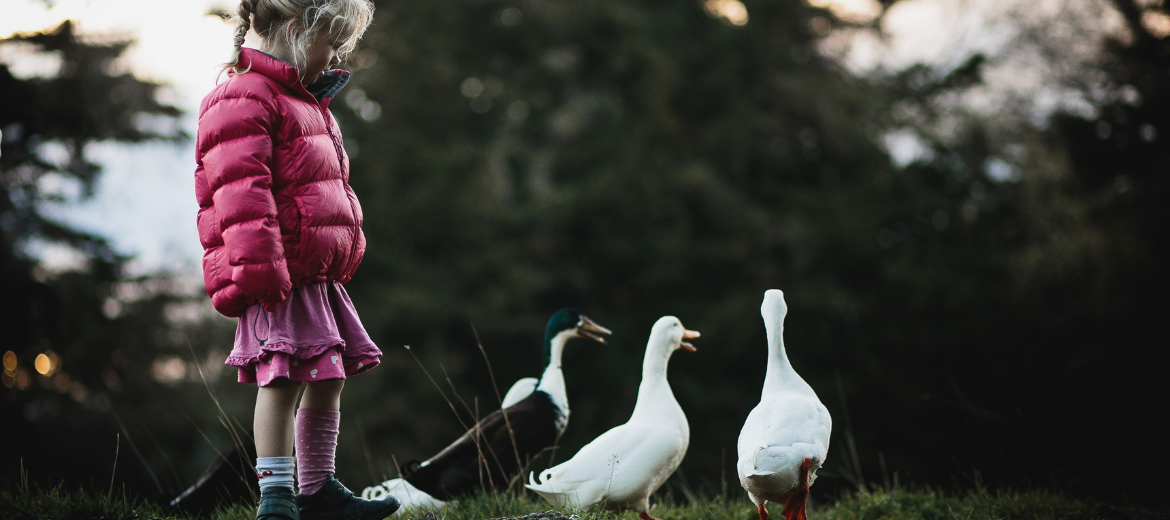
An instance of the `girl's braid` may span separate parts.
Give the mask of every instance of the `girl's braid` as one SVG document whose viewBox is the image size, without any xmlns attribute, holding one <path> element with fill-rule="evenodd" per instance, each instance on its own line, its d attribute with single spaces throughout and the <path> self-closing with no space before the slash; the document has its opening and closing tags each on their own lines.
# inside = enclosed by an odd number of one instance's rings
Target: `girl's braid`
<svg viewBox="0 0 1170 520">
<path fill-rule="evenodd" d="M 241 52 L 241 48 L 251 27 L 251 18 L 252 14 L 255 10 L 255 2 L 258 0 L 242 0 L 237 11 L 237 25 L 234 38 L 234 51 L 229 65 L 234 72 L 239 73 L 246 72 L 251 69 L 251 64 L 243 71 L 239 71 L 239 60 Z"/>
<path fill-rule="evenodd" d="M 351 52 L 372 21 L 374 6 L 371 0 L 242 0 L 234 18 L 237 24 L 234 39 L 234 49 L 232 58 L 224 67 L 238 74 L 250 71 L 251 64 L 243 71 L 239 70 L 242 45 L 248 32 L 252 30 L 267 43 L 288 47 L 294 67 L 301 69 L 305 58 L 305 52 L 315 36 L 323 32 L 343 38 L 338 53 L 343 58 Z M 300 25 L 295 32 L 287 30 L 294 21 Z"/>
</svg>

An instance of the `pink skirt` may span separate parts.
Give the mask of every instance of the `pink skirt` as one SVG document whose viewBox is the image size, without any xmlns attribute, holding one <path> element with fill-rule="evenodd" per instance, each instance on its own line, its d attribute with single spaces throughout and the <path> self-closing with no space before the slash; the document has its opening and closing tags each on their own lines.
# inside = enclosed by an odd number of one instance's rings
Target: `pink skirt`
<svg viewBox="0 0 1170 520">
<path fill-rule="evenodd" d="M 238 382 L 264 386 L 280 381 L 309 382 L 341 379 L 370 369 L 379 364 L 381 352 L 368 336 L 344 288 L 337 281 L 311 284 L 292 290 L 289 296 L 271 314 L 258 305 L 250 306 L 238 322 L 234 347 L 225 364 L 238 367 Z"/>
</svg>

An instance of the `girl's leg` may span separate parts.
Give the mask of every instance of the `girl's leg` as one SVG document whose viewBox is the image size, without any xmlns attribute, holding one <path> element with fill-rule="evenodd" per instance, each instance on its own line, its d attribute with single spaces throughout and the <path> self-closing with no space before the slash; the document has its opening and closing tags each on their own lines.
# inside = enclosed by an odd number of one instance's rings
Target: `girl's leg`
<svg viewBox="0 0 1170 520">
<path fill-rule="evenodd" d="M 298 478 L 301 493 L 305 495 L 316 494 L 335 471 L 335 456 L 340 417 L 339 409 L 341 392 L 344 385 L 344 379 L 309 383 L 301 400 L 296 422 L 296 451 L 298 462 Z"/>
<path fill-rule="evenodd" d="M 344 386 L 345 380 L 331 380 L 318 382 L 308 383 L 300 404 L 300 409 L 310 409 L 325 410 L 337 412 L 340 407 L 340 395 Z"/>
<path fill-rule="evenodd" d="M 342 485 L 332 478 L 340 414 L 339 409 L 341 391 L 344 385 L 344 380 L 308 383 L 297 414 L 296 429 L 296 451 L 298 462 L 298 475 L 301 493 L 298 498 L 300 520 L 347 520 L 384 518 L 394 513 L 401 506 L 396 498 L 388 496 L 380 500 L 369 501 L 356 497 Z"/>
<path fill-rule="evenodd" d="M 294 438 L 294 412 L 301 384 L 282 380 L 265 387 L 259 387 L 254 416 L 254 432 L 258 457 L 289 457 L 293 456 Z"/>
<path fill-rule="evenodd" d="M 300 389 L 300 384 L 285 381 L 258 388 L 257 400 L 254 418 L 254 432 L 257 449 L 256 469 L 258 474 L 261 496 L 256 518 L 260 520 L 297 520 L 299 516 L 294 497 L 294 483 L 295 461 L 293 457 L 293 422 L 296 399 Z"/>
</svg>

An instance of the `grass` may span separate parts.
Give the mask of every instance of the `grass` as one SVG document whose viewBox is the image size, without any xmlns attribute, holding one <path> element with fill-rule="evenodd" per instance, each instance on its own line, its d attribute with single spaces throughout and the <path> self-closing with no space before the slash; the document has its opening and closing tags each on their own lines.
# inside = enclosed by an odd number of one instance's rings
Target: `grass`
<svg viewBox="0 0 1170 520">
<path fill-rule="evenodd" d="M 808 520 L 1110 520 L 1167 519 L 1166 513 L 1132 508 L 1117 509 L 1100 502 L 1075 498 L 1049 491 L 995 491 L 979 488 L 960 493 L 952 493 L 927 488 L 915 490 L 880 491 L 848 494 L 831 501 L 810 504 Z M 5 520 L 194 520 L 189 516 L 170 514 L 158 505 L 146 502 L 123 490 L 99 491 L 61 487 L 32 489 L 22 485 L 19 489 L 0 491 L 0 519 Z M 531 496 L 517 496 L 512 493 L 482 494 L 457 502 L 438 514 L 439 520 L 479 520 L 518 516 L 532 512 L 552 509 L 549 505 Z M 754 520 L 758 518 L 754 507 L 746 498 L 733 500 L 699 498 L 695 500 L 676 501 L 667 495 L 650 513 L 664 520 Z M 209 520 L 253 520 L 255 507 L 240 505 L 197 518 Z M 632 512 L 617 513 L 595 509 L 575 512 L 584 520 L 636 520 L 637 516 Z M 769 506 L 773 520 L 781 520 L 780 507 L 773 504 Z M 420 517 L 419 513 L 410 512 L 393 518 L 404 520 Z"/>
</svg>

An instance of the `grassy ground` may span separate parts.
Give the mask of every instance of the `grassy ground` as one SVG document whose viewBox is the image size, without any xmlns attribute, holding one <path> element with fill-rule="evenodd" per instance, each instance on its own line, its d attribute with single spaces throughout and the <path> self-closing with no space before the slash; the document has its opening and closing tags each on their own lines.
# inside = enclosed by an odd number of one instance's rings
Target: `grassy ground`
<svg viewBox="0 0 1170 520">
<path fill-rule="evenodd" d="M 850 494 L 831 501 L 810 504 L 809 520 L 1101 520 L 1168 519 L 1167 513 L 1128 508 L 1117 509 L 1099 502 L 1074 498 L 1046 491 L 992 491 L 977 489 L 957 494 L 924 489 L 889 492 L 881 491 Z M 0 491 L 0 520 L 89 520 L 183 520 L 191 518 L 169 513 L 160 507 L 118 492 L 76 490 L 59 487 L 51 489 L 21 489 Z M 516 516 L 551 509 L 547 504 L 530 496 L 519 497 L 510 494 L 482 494 L 456 503 L 438 514 L 439 520 L 478 520 Z M 656 506 L 651 513 L 662 520 L 757 520 L 755 508 L 746 498 L 733 500 L 705 499 L 675 501 L 667 496 L 663 502 L 676 504 Z M 236 506 L 200 518 L 211 520 L 253 520 L 255 507 Z M 576 512 L 584 520 L 637 520 L 636 514 L 590 510 Z M 770 505 L 773 520 L 782 520 L 779 506 Z M 413 511 L 393 518 L 404 520 L 421 516 Z"/>
</svg>

